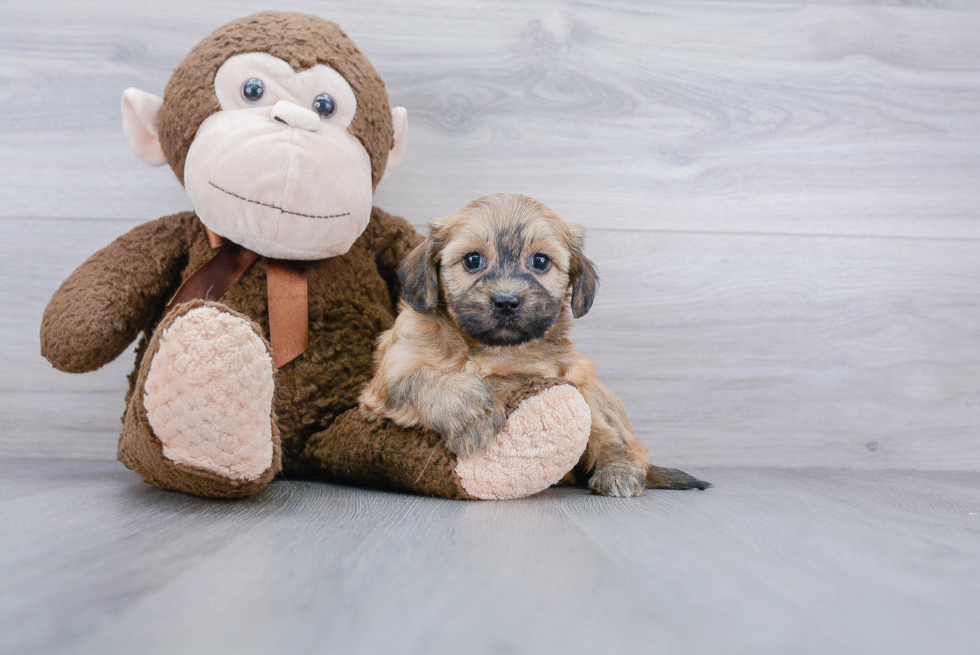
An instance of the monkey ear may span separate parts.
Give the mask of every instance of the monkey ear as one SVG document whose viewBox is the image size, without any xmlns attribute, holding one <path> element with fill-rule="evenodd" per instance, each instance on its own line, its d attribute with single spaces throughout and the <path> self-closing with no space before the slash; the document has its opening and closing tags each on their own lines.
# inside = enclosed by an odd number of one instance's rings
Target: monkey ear
<svg viewBox="0 0 980 655">
<path fill-rule="evenodd" d="M 392 110 L 392 116 L 394 131 L 394 145 L 389 153 L 385 170 L 381 179 L 388 177 L 398 166 L 404 153 L 406 147 L 408 126 L 407 123 L 407 110 L 403 107 L 394 107 Z"/>
<path fill-rule="evenodd" d="M 571 253 L 569 279 L 572 292 L 571 305 L 574 318 L 579 318 L 587 314 L 591 308 L 599 285 L 599 277 L 595 264 L 583 254 L 584 236 L 580 226 L 569 224 L 570 232 L 570 241 L 569 245 Z"/>
<path fill-rule="evenodd" d="M 128 142 L 135 154 L 146 163 L 154 166 L 158 166 L 168 163 L 159 141 L 157 128 L 159 113 L 164 100 L 160 97 L 132 87 L 124 91 L 122 99 L 123 129 Z"/>
<path fill-rule="evenodd" d="M 399 280 L 401 284 L 403 297 L 413 309 L 421 313 L 429 313 L 435 311 L 438 305 L 438 275 L 436 265 L 435 247 L 431 238 L 427 238 L 424 242 L 414 249 L 401 263 L 398 270 Z"/>
</svg>

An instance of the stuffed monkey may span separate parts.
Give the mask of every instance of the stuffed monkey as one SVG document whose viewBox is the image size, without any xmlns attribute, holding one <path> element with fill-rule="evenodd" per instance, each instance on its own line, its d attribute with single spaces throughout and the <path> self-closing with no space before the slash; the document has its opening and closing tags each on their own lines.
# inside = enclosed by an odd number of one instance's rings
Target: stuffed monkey
<svg viewBox="0 0 980 655">
<path fill-rule="evenodd" d="M 44 313 L 41 329 L 42 354 L 59 370 L 78 373 L 97 369 L 119 356 L 141 332 L 118 448 L 118 459 L 152 485 L 209 497 L 240 497 L 260 491 L 276 474 L 398 489 L 450 498 L 513 498 L 535 493 L 560 480 L 578 461 L 588 439 L 590 417 L 583 396 L 562 380 L 520 379 L 506 388 L 507 424 L 486 453 L 458 459 L 434 433 L 370 419 L 357 408 L 357 396 L 372 374 L 372 352 L 377 336 L 392 325 L 400 294 L 398 262 L 423 240 L 408 222 L 371 206 L 377 182 L 396 167 L 406 147 L 406 109 L 390 107 L 384 84 L 370 62 L 335 24 L 306 14 L 265 12 L 228 23 L 199 43 L 175 69 L 162 98 L 133 88 L 123 93 L 123 125 L 128 142 L 139 157 L 151 165 L 170 165 L 195 208 L 140 225 L 88 259 L 57 290 Z M 684 487 L 685 481 L 669 475 L 651 478 L 650 486 Z"/>
<path fill-rule="evenodd" d="M 377 336 L 392 325 L 400 295 L 396 266 L 422 239 L 408 222 L 371 206 L 375 185 L 399 163 L 406 143 L 406 109 L 390 107 L 384 83 L 368 60 L 334 23 L 303 14 L 265 12 L 228 23 L 194 47 L 173 73 L 162 98 L 131 88 L 123 96 L 124 131 L 136 155 L 151 165 L 169 164 L 184 186 L 195 209 L 142 224 L 91 257 L 62 284 L 45 310 L 41 330 L 42 353 L 58 370 L 90 372 L 115 359 L 142 332 L 119 442 L 118 458 L 152 485 L 205 496 L 234 498 L 259 492 L 277 473 L 392 488 L 452 498 L 501 498 L 528 495 L 553 484 L 578 461 L 588 434 L 588 412 L 579 393 L 562 381 L 532 380 L 514 387 L 506 400 L 513 414 L 492 450 L 461 461 L 433 433 L 367 419 L 357 408 L 357 395 L 372 375 L 372 352 Z"/>
</svg>

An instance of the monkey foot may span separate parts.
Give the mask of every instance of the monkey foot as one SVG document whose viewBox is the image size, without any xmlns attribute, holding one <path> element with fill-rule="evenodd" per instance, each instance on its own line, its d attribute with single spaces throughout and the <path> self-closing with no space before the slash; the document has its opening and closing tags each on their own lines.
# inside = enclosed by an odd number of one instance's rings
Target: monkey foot
<svg viewBox="0 0 980 655">
<path fill-rule="evenodd" d="M 507 499 L 523 497 L 536 493 L 556 483 L 576 465 L 585 449 L 591 428 L 591 413 L 582 395 L 571 385 L 563 384 L 551 387 L 525 400 L 510 414 L 503 430 L 482 454 L 459 459 L 455 470 L 466 493 L 478 499 Z"/>
<path fill-rule="evenodd" d="M 274 367 L 265 342 L 248 321 L 210 304 L 193 309 L 176 319 L 161 335 L 159 347 L 151 362 L 145 385 L 144 405 L 150 426 L 162 445 L 163 456 L 171 461 L 232 480 L 254 481 L 270 468 L 273 460 L 272 405 L 274 382 Z"/>
</svg>

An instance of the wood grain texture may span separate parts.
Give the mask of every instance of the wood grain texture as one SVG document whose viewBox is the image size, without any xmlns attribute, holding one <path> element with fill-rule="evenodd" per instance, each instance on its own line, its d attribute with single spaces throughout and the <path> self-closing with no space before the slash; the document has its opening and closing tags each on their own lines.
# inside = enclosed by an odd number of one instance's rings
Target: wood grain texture
<svg viewBox="0 0 980 655">
<path fill-rule="evenodd" d="M 980 241 L 673 233 L 589 230 L 586 251 L 597 263 L 603 281 L 592 312 L 576 324 L 573 335 L 583 354 L 599 364 L 599 374 L 626 403 L 635 429 L 660 463 L 685 467 L 705 465 L 833 466 L 867 468 L 980 469 L 980 374 Z M 57 372 L 39 355 L 38 328 L 43 308 L 60 281 L 89 254 L 133 224 L 125 221 L 0 219 L 0 262 L 36 243 L 47 243 L 51 259 L 38 259 L 11 272 L 10 283 L 0 287 L 0 305 L 9 309 L 0 319 L 6 339 L 0 343 L 0 455 L 114 457 L 131 352 L 97 373 L 75 376 Z"/>
<path fill-rule="evenodd" d="M 261 652 L 414 653 L 828 653 L 974 653 L 980 638 L 980 476 L 976 473 L 939 473 L 700 469 L 717 487 L 705 492 L 651 492 L 638 499 L 602 499 L 577 490 L 553 490 L 525 500 L 494 503 L 448 501 L 308 483 L 276 482 L 255 499 L 216 502 L 153 489 L 117 463 L 9 460 L 0 463 L 0 649 L 4 652 L 147 653 Z"/>
<path fill-rule="evenodd" d="M 336 2 L 329 5 L 305 0 L 277 7 L 318 13 L 341 23 L 385 76 L 393 101 L 410 109 L 410 143 L 402 169 L 380 187 L 376 204 L 421 224 L 489 191 L 521 191 L 540 198 L 566 218 L 590 226 L 588 251 L 598 262 L 605 281 L 595 309 L 576 329 L 580 345 L 627 404 L 638 432 L 660 462 L 682 466 L 712 464 L 980 469 L 980 266 L 980 5 L 964 1 L 648 2 L 617 0 L 598 2 Z M 269 5 L 258 0 L 64 3 L 47 0 L 8 0 L 0 6 L 0 362 L 0 455 L 113 457 L 130 353 L 93 375 L 74 377 L 56 372 L 37 355 L 39 317 L 54 288 L 88 255 L 140 221 L 188 208 L 186 196 L 168 168 L 147 168 L 128 151 L 120 126 L 119 96 L 128 85 L 160 93 L 172 69 L 192 45 L 218 25 Z"/>
<path fill-rule="evenodd" d="M 980 237 L 980 13 L 968 2 L 571 2 L 553 1 L 392 3 L 386 1 L 322 3 L 310 0 L 281 3 L 280 8 L 317 12 L 342 24 L 385 76 L 393 101 L 409 108 L 411 141 L 401 171 L 379 189 L 379 204 L 420 222 L 449 212 L 485 192 L 518 191 L 540 198 L 562 215 L 590 226 L 707 231 L 953 237 Z M 194 43 L 225 21 L 269 6 L 261 0 L 65 3 L 54 0 L 6 0 L 0 12 L 0 216 L 145 219 L 188 207 L 182 190 L 167 169 L 149 169 L 129 153 L 120 129 L 119 97 L 128 85 L 161 93 L 170 72 Z"/>
</svg>

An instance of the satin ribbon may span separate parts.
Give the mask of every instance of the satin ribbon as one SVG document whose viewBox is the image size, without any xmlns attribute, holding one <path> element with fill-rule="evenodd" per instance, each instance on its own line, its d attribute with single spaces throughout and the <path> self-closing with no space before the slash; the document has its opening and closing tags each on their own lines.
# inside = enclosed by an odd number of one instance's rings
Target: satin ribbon
<svg viewBox="0 0 980 655">
<path fill-rule="evenodd" d="M 267 288 L 270 334 L 273 364 L 279 368 L 296 358 L 305 351 L 308 343 L 308 311 L 307 262 L 275 259 L 267 259 Z M 258 258 L 258 254 L 213 233 L 210 229 L 206 229 L 209 245 L 218 252 L 183 283 L 167 306 L 168 311 L 177 305 L 195 299 L 215 301 L 221 298 L 241 277 Z"/>
</svg>

